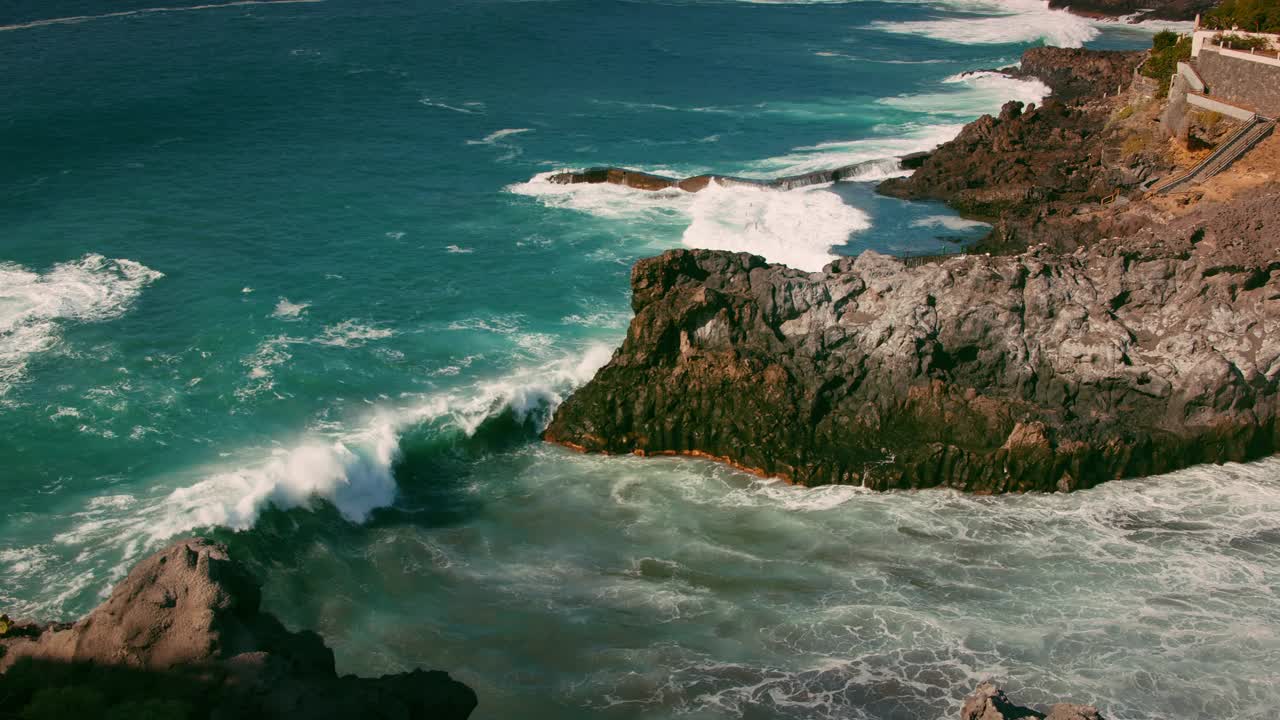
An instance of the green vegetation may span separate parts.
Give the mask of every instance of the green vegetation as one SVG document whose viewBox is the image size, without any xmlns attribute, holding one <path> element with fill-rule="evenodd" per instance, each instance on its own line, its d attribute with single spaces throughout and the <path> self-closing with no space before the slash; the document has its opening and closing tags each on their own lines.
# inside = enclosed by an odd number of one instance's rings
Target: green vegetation
<svg viewBox="0 0 1280 720">
<path fill-rule="evenodd" d="M 1191 52 L 1191 38 L 1166 30 L 1154 35 L 1152 53 L 1139 71 L 1145 76 L 1156 79 L 1160 82 L 1159 97 L 1167 96 L 1170 83 L 1178 62 L 1189 60 Z"/>
<path fill-rule="evenodd" d="M 1121 146 L 1121 154 L 1124 158 L 1128 159 L 1140 154 L 1147 148 L 1148 144 L 1146 139 L 1139 135 L 1129 135 L 1123 142 Z"/>
<path fill-rule="evenodd" d="M 1115 119 L 1119 121 L 1127 119 L 1133 115 L 1135 111 L 1132 105 L 1126 105 L 1116 113 Z"/>
<path fill-rule="evenodd" d="M 1246 31 L 1280 33 L 1280 0 L 1224 0 L 1218 7 L 1210 11 L 1202 17 L 1202 25 L 1207 28 L 1225 30 L 1238 29 Z"/>
<path fill-rule="evenodd" d="M 1214 111 L 1199 111 L 1194 114 L 1194 119 L 1202 126 L 1208 128 L 1214 128 L 1225 118 L 1221 113 Z"/>
<path fill-rule="evenodd" d="M 1271 50 L 1271 43 L 1268 38 L 1255 36 L 1226 33 L 1220 33 L 1213 38 L 1214 44 L 1238 50 Z"/>
</svg>

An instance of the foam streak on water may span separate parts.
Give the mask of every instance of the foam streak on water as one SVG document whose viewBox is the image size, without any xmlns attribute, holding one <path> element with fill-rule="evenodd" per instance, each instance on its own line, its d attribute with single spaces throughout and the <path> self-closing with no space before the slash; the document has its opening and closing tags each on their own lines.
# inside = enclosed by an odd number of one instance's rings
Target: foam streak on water
<svg viewBox="0 0 1280 720">
<path fill-rule="evenodd" d="M 979 497 L 941 490 L 880 494 L 846 486 L 808 490 L 756 479 L 701 460 L 576 457 L 552 448 L 529 448 L 522 463 L 493 462 L 477 473 L 484 480 L 464 491 L 485 509 L 462 528 L 379 530 L 380 555 L 392 557 L 429 542 L 432 559 L 394 581 L 413 584 L 415 596 L 444 614 L 430 622 L 441 630 L 489 617 L 495 652 L 567 681 L 534 700 L 493 675 L 504 664 L 479 661 L 467 677 L 490 702 L 492 718 L 516 710 L 505 698 L 535 703 L 526 711 L 542 716 L 648 718 L 681 714 L 709 718 L 923 718 L 954 718 L 963 695 L 982 679 L 996 677 L 1027 703 L 1068 699 L 1097 704 L 1122 718 L 1203 717 L 1261 718 L 1278 696 L 1271 667 L 1280 659 L 1280 604 L 1280 461 L 1193 469 L 1156 478 L 1118 482 L 1075 494 Z M 345 651 L 374 658 L 391 645 L 400 653 L 424 652 L 428 643 L 394 638 L 390 632 L 366 638 L 344 634 Z M 466 608 L 434 587 L 467 587 L 471 601 Z M 277 603 L 307 602 L 286 590 Z"/>
</svg>

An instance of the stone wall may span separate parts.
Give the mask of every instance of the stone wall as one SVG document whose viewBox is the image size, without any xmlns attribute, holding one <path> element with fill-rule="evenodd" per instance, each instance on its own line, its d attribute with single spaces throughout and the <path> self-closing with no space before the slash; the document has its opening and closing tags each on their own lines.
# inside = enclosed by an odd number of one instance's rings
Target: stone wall
<svg viewBox="0 0 1280 720">
<path fill-rule="evenodd" d="M 1222 101 L 1247 107 L 1269 117 L 1280 115 L 1280 66 L 1230 57 L 1213 48 L 1205 47 L 1194 61 L 1195 69 L 1207 86 L 1209 95 Z"/>
</svg>

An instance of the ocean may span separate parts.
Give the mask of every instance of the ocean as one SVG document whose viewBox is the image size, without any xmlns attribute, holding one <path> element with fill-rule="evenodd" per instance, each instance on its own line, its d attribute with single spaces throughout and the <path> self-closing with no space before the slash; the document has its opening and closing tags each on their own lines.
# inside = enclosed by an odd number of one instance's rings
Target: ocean
<svg viewBox="0 0 1280 720">
<path fill-rule="evenodd" d="M 873 194 L 899 154 L 931 148 L 1007 100 L 1040 101 L 1044 85 L 975 71 L 1008 65 L 1036 44 L 1145 48 L 1154 29 L 1074 18 L 1033 0 L 743 2 L 736 0 L 344 0 L 156 6 L 153 0 L 8 0 L 0 19 L 0 589 L 0 611 L 62 621 L 90 611 L 135 562 L 175 537 L 201 532 L 224 542 L 264 580 L 264 605 L 294 628 L 315 628 L 335 650 L 340 672 L 371 675 L 423 667 L 447 670 L 479 692 L 478 718 L 950 718 L 979 679 L 996 676 L 1022 702 L 1093 701 L 1120 718 L 1265 717 L 1280 700 L 1280 461 L 1198 469 L 1066 495 L 969 497 L 946 491 L 876 494 L 849 487 L 798 489 L 696 459 L 589 457 L 538 442 L 538 432 L 558 403 L 608 360 L 630 321 L 628 270 L 637 259 L 684 246 L 747 251 L 812 271 L 839 254 L 952 252 L 986 231 L 940 204 L 908 203 Z M 789 192 L 717 187 L 695 195 L 547 183 L 555 170 L 612 164 L 679 176 L 708 172 L 764 177 L 865 161 L 860 180 Z"/>
</svg>

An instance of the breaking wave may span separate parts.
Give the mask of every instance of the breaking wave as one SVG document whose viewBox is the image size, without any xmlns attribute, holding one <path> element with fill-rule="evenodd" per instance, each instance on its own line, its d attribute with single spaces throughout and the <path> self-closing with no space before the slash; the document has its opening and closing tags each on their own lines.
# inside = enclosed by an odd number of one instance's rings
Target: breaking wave
<svg viewBox="0 0 1280 720">
<path fill-rule="evenodd" d="M 220 526 L 242 531 L 253 526 L 262 510 L 269 506 L 284 509 L 309 506 L 317 500 L 329 501 L 346 520 L 363 523 L 375 509 L 392 505 L 398 493 L 393 468 L 400 454 L 401 435 L 413 427 L 429 427 L 434 433 L 473 436 L 486 422 L 507 414 L 519 424 L 541 429 L 570 391 L 588 380 L 608 360 L 613 348 L 602 343 L 542 365 L 519 369 L 506 376 L 426 398 L 406 407 L 378 410 L 357 429 L 316 433 L 256 464 L 228 471 L 216 472 L 190 486 L 175 490 L 158 504 L 148 533 L 155 542 L 196 528 Z M 353 328 L 347 327 L 339 334 L 349 337 Z M 353 334 L 369 334 L 363 328 Z"/>
<path fill-rule="evenodd" d="M 903 95 L 878 100 L 880 104 L 917 113 L 968 118 L 997 111 L 1004 102 L 1015 100 L 1027 104 L 1040 102 L 1051 93 L 1050 88 L 1039 80 L 1012 78 L 1001 73 L 984 71 L 953 75 L 943 80 L 944 92 Z"/>
<path fill-rule="evenodd" d="M 1099 31 L 1094 21 L 1062 10 L 1050 9 L 1046 0 L 955 0 L 942 4 L 951 14 L 930 20 L 908 21 L 878 21 L 871 24 L 871 28 L 889 33 L 919 35 L 946 42 L 962 44 L 1018 44 L 1039 42 L 1062 47 L 1079 47 L 1098 36 Z"/>
<path fill-rule="evenodd" d="M 836 194 L 820 188 L 782 192 L 768 189 L 714 184 L 695 194 L 690 210 L 691 222 L 682 237 L 683 244 L 696 248 L 752 253 L 801 270 L 817 271 L 837 257 L 830 250 L 846 242 L 851 234 L 871 227 L 870 217 L 864 211 L 848 205 Z"/>
</svg>

